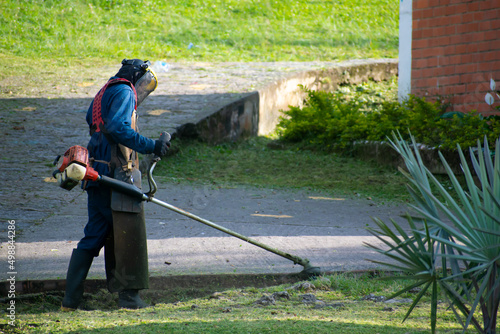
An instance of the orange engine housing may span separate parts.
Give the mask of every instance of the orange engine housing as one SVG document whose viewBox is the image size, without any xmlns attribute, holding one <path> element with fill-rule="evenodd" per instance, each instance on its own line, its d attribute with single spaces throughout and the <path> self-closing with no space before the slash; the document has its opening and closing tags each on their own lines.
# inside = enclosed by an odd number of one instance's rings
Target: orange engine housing
<svg viewBox="0 0 500 334">
<path fill-rule="evenodd" d="M 97 180 L 99 176 L 97 172 L 89 165 L 89 157 L 88 150 L 81 146 L 76 145 L 71 147 L 66 151 L 61 160 L 60 158 L 57 165 L 57 169 L 62 173 L 70 164 L 75 163 L 79 164 L 86 168 L 86 172 L 84 180 L 95 181 Z"/>
</svg>

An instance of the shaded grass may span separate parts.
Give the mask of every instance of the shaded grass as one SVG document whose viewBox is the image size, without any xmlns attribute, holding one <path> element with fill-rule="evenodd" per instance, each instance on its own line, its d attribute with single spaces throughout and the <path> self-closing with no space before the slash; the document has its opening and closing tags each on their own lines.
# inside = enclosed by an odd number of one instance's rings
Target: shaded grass
<svg viewBox="0 0 500 334">
<path fill-rule="evenodd" d="M 406 180 L 401 174 L 394 169 L 369 162 L 337 154 L 302 150 L 293 145 L 279 146 L 278 149 L 271 148 L 275 142 L 271 138 L 257 137 L 243 142 L 235 143 L 226 143 L 214 146 L 194 141 L 173 141 L 172 145 L 179 152 L 160 162 L 154 174 L 158 176 L 165 176 L 172 182 L 195 182 L 216 184 L 227 187 L 241 185 L 272 188 L 308 189 L 340 195 L 369 197 L 385 200 L 406 201 L 409 197 L 405 188 Z"/>
</svg>

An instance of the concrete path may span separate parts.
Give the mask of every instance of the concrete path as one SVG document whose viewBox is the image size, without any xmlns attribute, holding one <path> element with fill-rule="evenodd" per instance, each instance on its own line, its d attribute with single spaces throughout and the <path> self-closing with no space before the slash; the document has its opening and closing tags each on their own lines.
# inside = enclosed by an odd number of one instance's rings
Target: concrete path
<svg viewBox="0 0 500 334">
<path fill-rule="evenodd" d="M 8 278 L 7 247 L 9 221 L 15 221 L 16 241 L 16 280 L 55 279 L 64 278 L 71 252 L 81 237 L 86 220 L 86 194 L 75 188 L 70 193 L 56 186 L 51 177 L 53 159 L 72 145 L 87 146 L 88 130 L 84 120 L 86 110 L 96 92 L 117 69 L 104 69 L 90 84 L 77 84 L 66 97 L 56 98 L 42 88 L 33 94 L 36 98 L 21 95 L 0 100 L 0 146 L 2 154 L 0 161 L 0 220 L 0 264 L 0 282 Z M 212 187 L 161 183 L 157 198 L 276 248 L 309 260 L 326 271 L 371 269 L 376 267 L 365 259 L 377 259 L 376 254 L 362 246 L 364 241 L 377 242 L 364 229 L 372 224 L 371 215 L 387 221 L 391 218 L 402 221 L 401 215 L 406 211 L 405 207 L 383 205 L 364 198 L 332 198 L 310 191 L 291 191 L 249 188 L 220 189 Z M 290 74 L 305 70 L 329 67 L 335 64 L 315 63 L 247 63 L 243 64 L 172 64 L 168 73 L 160 73 L 160 88 L 139 108 L 141 133 L 155 137 L 163 130 L 174 132 L 176 127 L 191 121 L 203 113 L 210 113 L 239 98 Z M 303 268 L 285 259 L 151 203 L 145 205 L 151 275 L 215 274 L 226 273 L 277 273 L 300 272 Z M 98 256 L 91 270 L 90 278 L 104 278 L 103 256 Z"/>
</svg>

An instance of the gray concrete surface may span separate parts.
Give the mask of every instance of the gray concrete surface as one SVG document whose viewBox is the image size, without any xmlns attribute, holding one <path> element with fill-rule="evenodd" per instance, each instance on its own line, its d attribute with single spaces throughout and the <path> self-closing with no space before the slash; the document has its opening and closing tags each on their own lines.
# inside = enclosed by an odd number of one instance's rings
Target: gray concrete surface
<svg viewBox="0 0 500 334">
<path fill-rule="evenodd" d="M 64 278 L 71 251 L 82 236 L 86 219 L 86 194 L 76 189 L 69 192 L 57 187 L 51 178 L 53 158 L 73 145 L 87 145 L 88 130 L 84 120 L 86 110 L 96 92 L 117 69 L 113 68 L 99 74 L 91 85 L 84 85 L 57 99 L 41 88 L 35 98 L 21 95 L 0 99 L 0 146 L 2 154 L 0 161 L 0 220 L 0 281 L 6 280 L 9 273 L 7 259 L 8 221 L 15 221 L 16 235 L 16 280 L 54 279 Z M 308 259 L 315 265 L 327 271 L 369 269 L 376 267 L 365 259 L 376 259 L 376 254 L 362 246 L 364 241 L 377 242 L 366 232 L 365 227 L 372 224 L 371 215 L 387 220 L 393 218 L 399 220 L 406 208 L 384 205 L 362 198 L 333 198 L 311 191 L 302 191 L 244 188 L 222 189 L 199 185 L 183 185 L 161 182 L 157 198 L 284 251 Z M 243 64 L 172 64 L 169 72 L 160 74 L 160 88 L 139 108 L 141 133 L 156 137 L 163 129 L 174 133 L 178 126 L 196 121 L 256 91 L 265 90 L 288 77 L 312 70 L 327 69 L 339 65 L 332 63 L 247 63 Z M 277 273 L 300 272 L 302 268 L 287 260 L 148 202 L 146 210 L 151 275 L 215 274 L 224 273 Z M 103 256 L 98 256 L 91 270 L 89 278 L 104 278 Z"/>
<path fill-rule="evenodd" d="M 156 197 L 182 209 L 285 252 L 310 260 L 312 264 L 328 271 L 360 270 L 376 268 L 365 259 L 381 259 L 376 253 L 362 246 L 363 241 L 378 243 L 366 230 L 366 226 L 372 226 L 371 215 L 387 221 L 391 218 L 399 220 L 404 209 L 396 206 L 378 205 L 367 199 L 334 198 L 308 191 L 289 191 L 251 188 L 215 189 L 206 186 L 176 185 L 163 185 Z M 153 276 L 192 274 L 248 273 L 275 273 L 300 272 L 303 268 L 283 258 L 152 203 L 146 203 L 146 209 L 150 271 Z M 80 195 L 61 207 L 59 211 L 39 224 L 33 224 L 23 230 L 17 241 L 17 272 L 20 279 L 45 279 L 64 278 L 68 260 L 72 250 L 83 235 L 83 228 L 86 222 L 86 193 Z M 103 256 L 99 256 L 93 266 L 89 277 L 104 278 Z"/>
</svg>

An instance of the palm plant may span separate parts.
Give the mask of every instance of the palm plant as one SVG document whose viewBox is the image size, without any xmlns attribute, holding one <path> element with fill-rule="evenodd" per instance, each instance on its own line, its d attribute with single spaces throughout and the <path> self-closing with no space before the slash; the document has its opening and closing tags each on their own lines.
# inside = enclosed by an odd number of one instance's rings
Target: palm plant
<svg viewBox="0 0 500 334">
<path fill-rule="evenodd" d="M 451 195 L 423 164 L 413 136 L 411 146 L 403 140 L 400 134 L 393 134 L 393 140 L 389 143 L 402 156 L 407 170 L 399 169 L 409 180 L 408 190 L 415 202 L 411 207 L 417 214 L 418 218 L 407 216 L 411 232 L 407 233 L 394 220 L 391 227 L 379 219 L 373 218 L 378 228 L 368 230 L 386 245 L 388 249 L 368 244 L 367 246 L 390 258 L 389 262 L 373 261 L 403 272 L 402 278 L 412 278 L 415 283 L 394 294 L 393 298 L 417 286 L 422 288 L 407 313 L 403 321 L 407 318 L 426 292 L 431 292 L 431 312 L 430 316 L 432 332 L 436 330 L 438 295 L 439 290 L 443 291 L 453 311 L 465 330 L 471 324 L 481 333 L 496 334 L 497 315 L 500 299 L 500 154 L 491 154 L 486 140 L 483 148 L 478 140 L 477 150 L 470 149 L 470 164 L 477 177 L 474 177 L 468 162 L 460 147 L 458 147 L 465 183 L 463 188 L 442 155 L 440 157 L 453 186 L 454 196 Z M 496 140 L 495 152 L 500 152 L 500 140 Z M 482 324 L 479 319 L 478 309 L 482 315 Z"/>
</svg>

